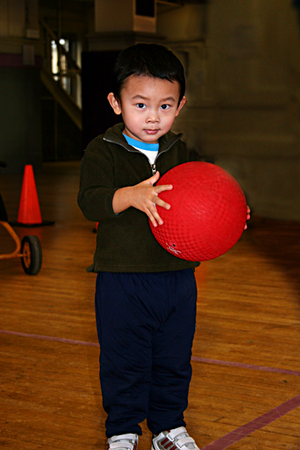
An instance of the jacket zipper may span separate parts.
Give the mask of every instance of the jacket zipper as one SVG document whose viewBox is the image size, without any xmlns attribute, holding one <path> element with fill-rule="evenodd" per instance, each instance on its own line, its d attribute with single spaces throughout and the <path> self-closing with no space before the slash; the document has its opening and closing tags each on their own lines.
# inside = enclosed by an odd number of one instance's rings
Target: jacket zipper
<svg viewBox="0 0 300 450">
<path fill-rule="evenodd" d="M 153 164 L 150 163 L 148 158 L 146 157 L 148 161 L 151 168 L 152 174 L 154 176 L 157 171 L 156 162 L 159 156 L 167 151 L 179 140 L 181 136 L 179 136 L 177 140 L 176 140 L 168 147 L 159 153 L 157 155 Z M 104 137 L 103 136 L 103 140 L 112 143 L 116 145 L 120 145 L 126 150 L 130 152 L 144 154 L 138 150 L 134 149 L 133 150 L 129 149 L 120 143 L 117 143 L 111 140 Z"/>
</svg>

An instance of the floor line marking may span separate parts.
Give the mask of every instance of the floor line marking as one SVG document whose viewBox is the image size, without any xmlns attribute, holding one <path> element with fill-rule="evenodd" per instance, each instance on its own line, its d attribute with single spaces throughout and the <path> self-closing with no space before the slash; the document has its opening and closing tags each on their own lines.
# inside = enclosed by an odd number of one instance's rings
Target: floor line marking
<svg viewBox="0 0 300 450">
<path fill-rule="evenodd" d="M 193 355 L 192 360 L 204 363 L 211 364 L 229 366 L 235 367 L 255 370 L 269 372 L 300 376 L 300 371 L 295 371 L 287 369 L 283 369 L 257 365 L 242 363 L 225 361 L 198 357 Z"/>
<path fill-rule="evenodd" d="M 200 450 L 225 450 L 231 445 L 241 440 L 256 431 L 270 424 L 276 420 L 282 417 L 300 406 L 300 395 L 299 395 L 287 401 L 275 408 L 257 418 L 250 422 L 236 429 L 204 447 Z"/>
<path fill-rule="evenodd" d="M 91 342 L 76 340 L 64 338 L 53 337 L 49 336 L 31 334 L 27 333 L 17 332 L 5 330 L 0 330 L 0 334 L 5 334 L 18 336 L 43 340 L 65 343 L 76 345 L 90 346 L 95 347 L 99 347 L 99 345 L 100 344 Z"/>
<path fill-rule="evenodd" d="M 284 369 L 268 367 L 242 363 L 225 361 L 221 360 L 211 359 L 192 356 L 192 361 L 210 364 L 229 366 L 248 369 L 256 370 L 275 373 L 281 373 L 283 374 L 300 376 L 300 372 L 287 369 Z M 6 330 L 0 330 L 0 334 L 14 335 L 17 336 L 51 341 L 64 343 L 76 345 L 80 345 L 94 347 L 99 347 L 98 343 L 91 342 L 64 338 L 55 337 L 25 333 Z"/>
<path fill-rule="evenodd" d="M 256 431 L 266 426 L 300 406 L 300 394 L 250 422 L 236 429 L 222 437 L 202 448 L 201 450 L 225 450 L 231 445 L 241 440 Z M 211 364 L 222 365 L 259 370 L 270 372 L 290 374 L 299 376 L 300 372 L 293 371 L 282 369 L 272 368 L 247 364 L 237 363 L 211 359 L 197 357 L 193 356 L 191 360 Z M 24 333 L 5 330 L 0 330 L 0 334 L 4 334 L 51 341 L 86 346 L 99 347 L 99 343 L 62 338 Z"/>
</svg>

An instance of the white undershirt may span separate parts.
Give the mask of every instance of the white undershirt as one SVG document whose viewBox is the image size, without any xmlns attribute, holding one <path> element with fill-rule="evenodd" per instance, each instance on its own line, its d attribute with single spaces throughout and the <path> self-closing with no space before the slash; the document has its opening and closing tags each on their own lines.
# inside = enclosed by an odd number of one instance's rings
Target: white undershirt
<svg viewBox="0 0 300 450">
<path fill-rule="evenodd" d="M 128 135 L 123 134 L 128 144 L 134 148 L 140 151 L 146 155 L 151 165 L 153 165 L 155 161 L 159 148 L 159 143 L 155 144 L 156 143 L 146 143 L 132 138 L 127 136 Z"/>
</svg>

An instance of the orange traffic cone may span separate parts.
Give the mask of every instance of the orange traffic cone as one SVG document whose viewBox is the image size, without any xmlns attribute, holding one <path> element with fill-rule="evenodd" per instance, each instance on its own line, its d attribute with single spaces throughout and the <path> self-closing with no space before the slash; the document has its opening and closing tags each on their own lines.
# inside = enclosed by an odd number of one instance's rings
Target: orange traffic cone
<svg viewBox="0 0 300 450">
<path fill-rule="evenodd" d="M 42 219 L 36 187 L 34 176 L 33 169 L 31 165 L 25 165 L 24 172 L 21 194 L 19 206 L 18 217 L 17 222 L 13 225 L 31 227 L 37 226 L 48 225 L 55 223 L 42 221 Z"/>
</svg>

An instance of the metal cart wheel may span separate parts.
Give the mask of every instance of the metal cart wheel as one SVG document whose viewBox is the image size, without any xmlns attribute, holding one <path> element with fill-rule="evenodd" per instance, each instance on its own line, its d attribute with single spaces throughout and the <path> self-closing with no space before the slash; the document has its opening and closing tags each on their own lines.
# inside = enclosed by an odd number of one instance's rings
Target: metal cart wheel
<svg viewBox="0 0 300 450">
<path fill-rule="evenodd" d="M 36 275 L 40 271 L 42 263 L 42 250 L 40 242 L 38 237 L 34 235 L 28 235 L 23 238 L 21 244 L 21 262 L 24 270 L 26 274 L 31 275 Z"/>
</svg>

